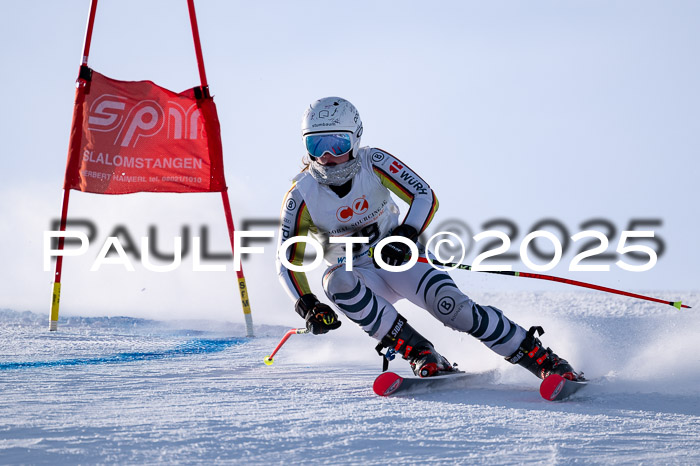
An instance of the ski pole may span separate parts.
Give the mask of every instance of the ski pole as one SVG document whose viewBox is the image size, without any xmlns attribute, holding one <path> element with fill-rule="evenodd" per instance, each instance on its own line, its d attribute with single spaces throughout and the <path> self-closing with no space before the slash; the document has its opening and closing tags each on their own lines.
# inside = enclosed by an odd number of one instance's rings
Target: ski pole
<svg viewBox="0 0 700 466">
<path fill-rule="evenodd" d="M 437 260 L 429 260 L 425 257 L 419 257 L 417 262 L 427 263 L 443 267 L 455 269 L 504 275 L 529 278 L 552 281 L 606 292 L 669 305 L 673 306 L 678 309 L 685 308 L 690 309 L 691 307 L 682 303 L 681 301 L 669 301 L 601 286 L 575 280 L 541 274 L 529 273 L 525 272 L 509 271 L 474 270 L 471 265 L 455 263 L 444 263 Z M 372 247 L 368 255 L 372 258 L 374 251 Z M 410 255 L 407 255 L 406 260 L 410 259 Z"/>
<path fill-rule="evenodd" d="M 682 303 L 681 301 L 669 301 L 601 286 L 575 280 L 541 274 L 529 273 L 525 272 L 509 271 L 474 270 L 471 265 L 454 263 L 445 263 L 435 260 L 429 260 L 424 257 L 419 257 L 417 262 L 429 263 L 444 267 L 481 272 L 529 278 L 552 281 L 592 289 L 606 292 L 669 305 L 676 307 L 677 309 L 686 308 L 690 309 L 691 307 Z"/>
<path fill-rule="evenodd" d="M 273 351 L 270 355 L 265 357 L 263 361 L 267 365 L 273 365 L 273 357 L 289 338 L 291 335 L 298 334 L 305 334 L 309 332 L 309 330 L 305 328 L 294 328 L 287 331 L 281 340 Z"/>
</svg>

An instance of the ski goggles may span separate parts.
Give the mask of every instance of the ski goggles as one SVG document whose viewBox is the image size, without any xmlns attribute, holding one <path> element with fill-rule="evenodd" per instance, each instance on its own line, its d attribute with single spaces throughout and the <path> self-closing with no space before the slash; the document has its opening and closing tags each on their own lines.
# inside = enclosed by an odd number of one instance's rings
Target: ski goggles
<svg viewBox="0 0 700 466">
<path fill-rule="evenodd" d="M 310 157 L 315 158 L 321 158 L 325 153 L 329 153 L 335 157 L 339 157 L 348 153 L 352 148 L 352 138 L 350 133 L 318 133 L 305 136 L 304 139 L 307 151 Z"/>
</svg>

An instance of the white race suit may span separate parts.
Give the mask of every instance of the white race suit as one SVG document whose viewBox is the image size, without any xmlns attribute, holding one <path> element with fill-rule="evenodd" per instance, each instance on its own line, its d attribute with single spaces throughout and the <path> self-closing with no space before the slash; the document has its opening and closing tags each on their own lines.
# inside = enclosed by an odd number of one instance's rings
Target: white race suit
<svg viewBox="0 0 700 466">
<path fill-rule="evenodd" d="M 346 317 L 359 325 L 373 338 L 382 340 L 398 316 L 393 304 L 403 298 L 426 310 L 445 325 L 453 329 L 471 334 L 501 356 L 511 356 L 526 336 L 524 329 L 511 321 L 496 307 L 479 305 L 459 290 L 448 274 L 422 262 L 403 272 L 392 272 L 376 267 L 367 252 L 399 225 L 399 209 L 390 196 L 392 192 L 410 206 L 403 223 L 414 227 L 420 234 L 427 228 L 438 208 L 438 202 L 431 187 L 403 162 L 381 149 L 364 147 L 358 150 L 360 170 L 353 176 L 351 190 L 341 198 L 327 185 L 319 183 L 306 169 L 295 177 L 293 185 L 285 197 L 281 212 L 281 223 L 278 246 L 288 238 L 310 234 L 321 243 L 328 268 L 323 277 L 322 286 L 328 298 Z M 287 269 L 278 258 L 278 273 L 283 286 L 294 301 L 311 292 L 305 273 Z M 345 243 L 329 243 L 329 237 L 367 236 L 369 243 L 353 245 L 352 270 L 347 270 Z M 305 242 L 297 242 L 287 249 L 285 257 L 292 265 L 303 265 Z M 420 243 L 418 248 L 425 254 Z"/>
</svg>

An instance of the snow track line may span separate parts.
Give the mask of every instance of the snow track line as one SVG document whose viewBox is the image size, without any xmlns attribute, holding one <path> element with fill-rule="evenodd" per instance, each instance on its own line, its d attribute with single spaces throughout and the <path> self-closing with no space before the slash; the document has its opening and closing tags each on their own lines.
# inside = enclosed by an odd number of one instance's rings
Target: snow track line
<svg viewBox="0 0 700 466">
<path fill-rule="evenodd" d="M 220 352 L 232 346 L 247 342 L 248 338 L 231 338 L 229 339 L 197 339 L 186 342 L 170 350 L 139 352 L 127 352 L 92 358 L 73 358 L 48 361 L 4 362 L 0 362 L 0 370 L 26 369 L 33 368 L 62 367 L 81 366 L 122 363 L 151 360 L 166 359 L 185 356 Z"/>
</svg>

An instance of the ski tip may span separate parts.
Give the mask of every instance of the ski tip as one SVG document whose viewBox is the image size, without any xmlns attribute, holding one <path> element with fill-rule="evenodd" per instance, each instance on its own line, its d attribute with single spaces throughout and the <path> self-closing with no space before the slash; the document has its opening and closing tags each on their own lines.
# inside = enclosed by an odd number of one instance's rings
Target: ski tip
<svg viewBox="0 0 700 466">
<path fill-rule="evenodd" d="M 548 375 L 541 383 L 540 388 L 540 393 L 542 397 L 546 400 L 551 401 L 555 401 L 559 399 L 560 394 L 566 383 L 566 379 L 560 375 L 556 374 Z"/>
<path fill-rule="evenodd" d="M 558 374 L 553 374 L 546 377 L 540 384 L 540 394 L 546 401 L 562 401 L 566 399 L 575 392 L 587 385 L 587 380 L 580 380 L 572 381 Z"/>
<path fill-rule="evenodd" d="M 263 361 L 264 361 L 265 364 L 268 365 L 268 366 L 273 364 L 273 358 L 269 357 L 271 356 L 266 356 Z"/>
<path fill-rule="evenodd" d="M 395 392 L 400 386 L 404 378 L 395 373 L 391 372 L 384 372 L 378 376 L 375 380 L 373 385 L 373 389 L 376 394 L 380 396 L 389 396 Z"/>
</svg>

